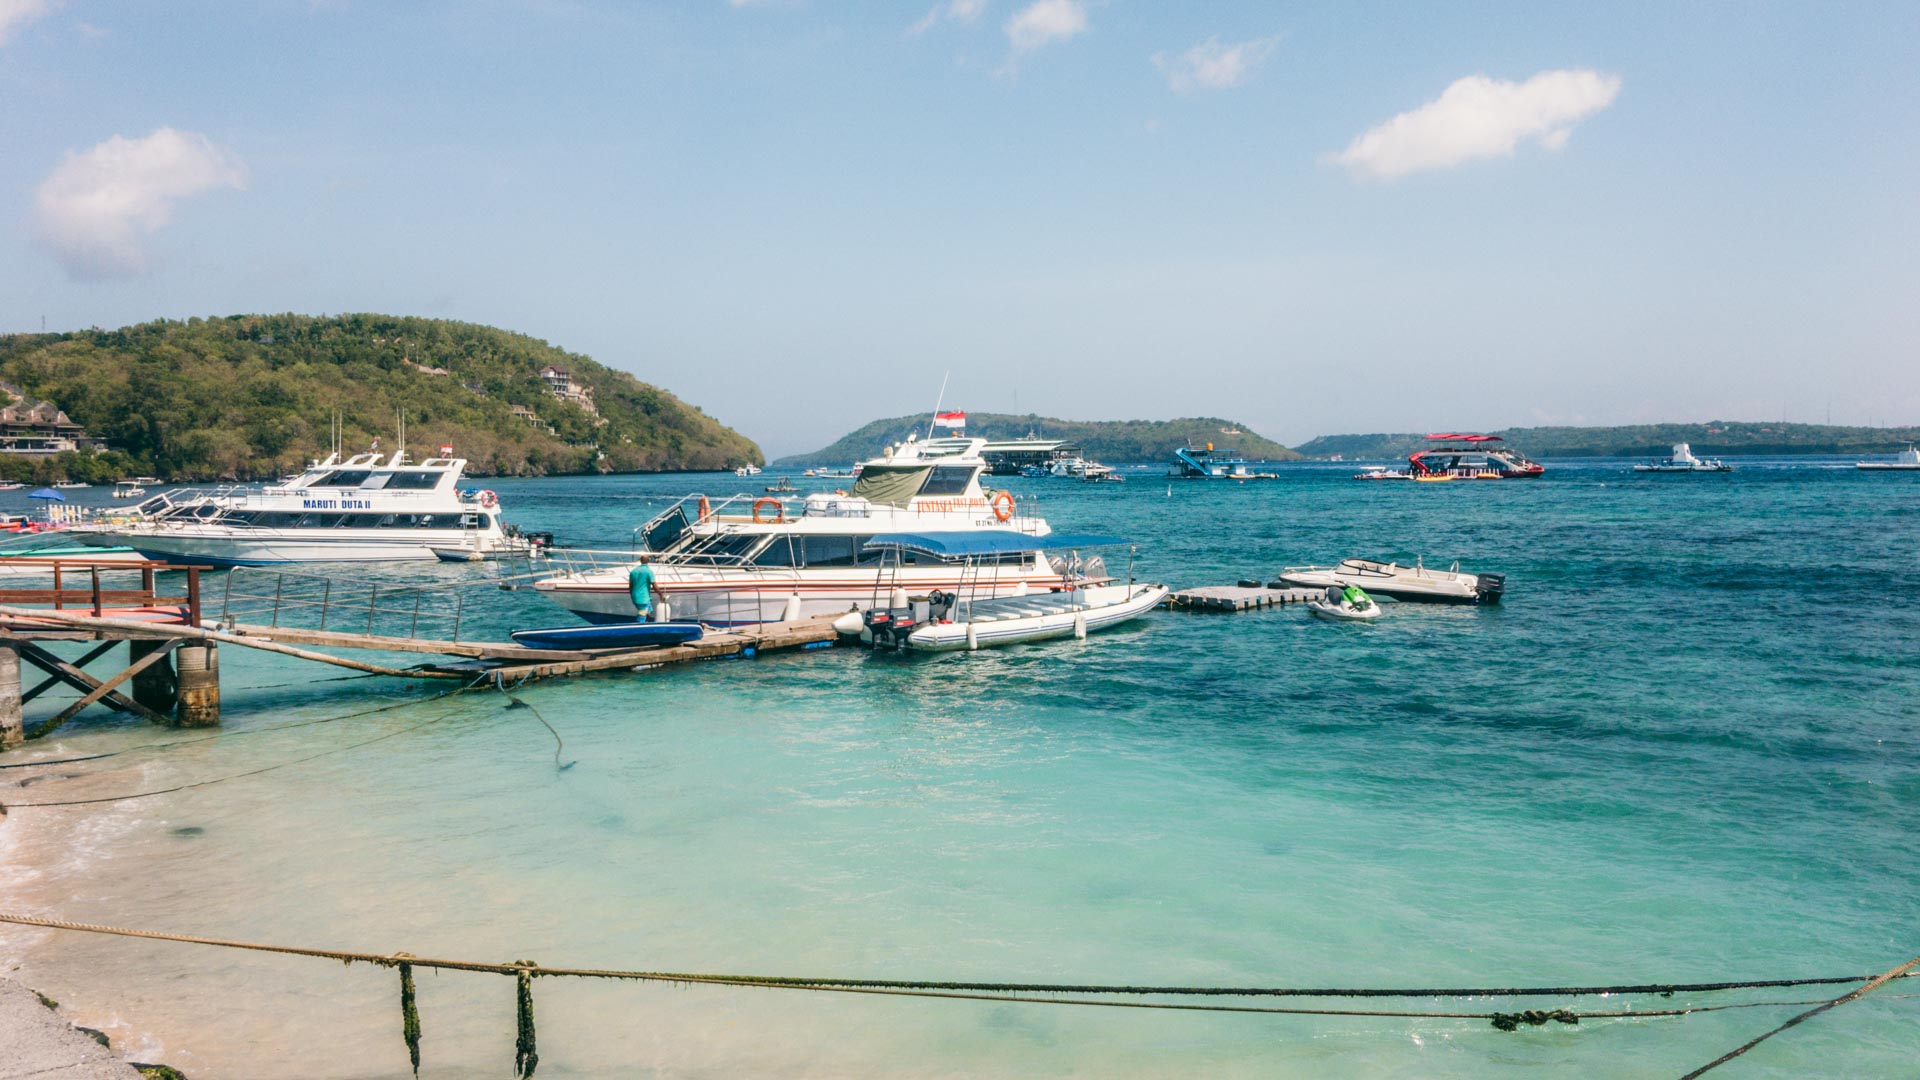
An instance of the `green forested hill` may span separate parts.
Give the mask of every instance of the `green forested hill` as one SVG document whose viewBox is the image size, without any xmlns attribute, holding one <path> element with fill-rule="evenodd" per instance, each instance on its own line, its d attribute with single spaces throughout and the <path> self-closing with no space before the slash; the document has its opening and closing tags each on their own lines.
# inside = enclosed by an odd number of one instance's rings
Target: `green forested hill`
<svg viewBox="0 0 1920 1080">
<path fill-rule="evenodd" d="M 1895 452 L 1920 440 L 1920 428 L 1872 428 L 1762 422 L 1715 421 L 1695 424 L 1666 424 L 1602 427 L 1555 427 L 1511 428 L 1494 432 L 1531 457 L 1665 457 L 1674 443 L 1687 442 L 1697 455 L 1879 454 Z M 1428 444 L 1424 433 L 1324 435 L 1298 447 L 1301 453 L 1317 458 L 1339 453 L 1350 460 L 1397 459 Z"/>
<path fill-rule="evenodd" d="M 1297 460 L 1300 455 L 1279 444 L 1247 431 L 1241 424 L 1210 417 L 1171 420 L 1073 421 L 1030 414 L 1021 416 L 968 411 L 966 435 L 992 439 L 1020 438 L 1030 434 L 1076 442 L 1086 456 L 1109 464 L 1170 461 L 1174 450 L 1190 441 L 1240 450 L 1249 459 L 1263 461 Z M 885 445 L 902 441 L 912 431 L 925 438 L 929 416 L 923 414 L 874 421 L 816 452 L 781 458 L 773 464 L 781 468 L 842 466 L 877 455 Z"/>
<path fill-rule="evenodd" d="M 341 414 L 347 449 L 359 450 L 380 436 L 383 449 L 393 449 L 397 412 L 406 413 L 408 451 L 418 460 L 447 442 L 481 474 L 503 475 L 714 469 L 761 460 L 756 444 L 662 390 L 531 337 L 485 326 L 444 320 L 363 314 L 321 317 L 287 314 L 159 321 L 107 331 L 0 336 L 0 379 L 55 404 L 116 452 L 36 462 L 0 454 L 0 470 L 45 479 L 53 472 L 98 481 L 119 473 L 149 473 L 170 479 L 259 478 L 281 475 L 328 451 L 331 417 Z M 597 414 L 552 395 L 538 372 L 548 364 L 569 371 L 576 384 L 590 387 Z M 516 405 L 534 411 L 538 423 L 510 411 Z"/>
</svg>

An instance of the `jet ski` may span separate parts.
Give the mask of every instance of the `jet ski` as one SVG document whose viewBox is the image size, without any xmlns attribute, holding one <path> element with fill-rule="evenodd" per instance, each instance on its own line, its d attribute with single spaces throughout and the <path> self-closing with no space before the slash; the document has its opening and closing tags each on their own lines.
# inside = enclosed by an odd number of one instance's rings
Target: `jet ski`
<svg viewBox="0 0 1920 1080">
<path fill-rule="evenodd" d="M 1320 599 L 1307 601 L 1307 606 L 1314 616 L 1334 621 L 1370 621 L 1381 616 L 1381 606 L 1356 587 L 1351 587 L 1358 596 L 1350 600 L 1346 594 L 1346 590 L 1339 586 L 1329 586 L 1324 597 Z"/>
</svg>

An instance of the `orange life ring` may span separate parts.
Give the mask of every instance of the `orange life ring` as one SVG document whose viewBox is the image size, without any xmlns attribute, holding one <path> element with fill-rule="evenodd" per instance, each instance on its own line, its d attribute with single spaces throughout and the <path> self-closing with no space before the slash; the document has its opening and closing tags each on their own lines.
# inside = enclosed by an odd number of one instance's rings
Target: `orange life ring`
<svg viewBox="0 0 1920 1080">
<path fill-rule="evenodd" d="M 779 500 L 771 497 L 763 497 L 755 500 L 752 509 L 752 519 L 755 524 L 775 524 L 784 522 L 784 506 Z M 762 509 L 770 504 L 776 511 L 775 517 L 770 520 L 762 518 Z"/>
<path fill-rule="evenodd" d="M 702 522 L 707 521 L 711 515 L 711 511 L 709 501 L 707 497 L 703 495 L 698 498 L 697 509 L 697 521 Z"/>
<path fill-rule="evenodd" d="M 484 508 L 491 508 L 497 505 L 498 500 L 495 492 L 489 489 L 480 491 L 478 498 L 479 504 Z"/>
<path fill-rule="evenodd" d="M 999 521 L 1006 522 L 1012 517 L 1015 509 L 1015 499 L 1008 491 L 999 491 L 992 497 L 991 504 L 995 518 Z"/>
</svg>

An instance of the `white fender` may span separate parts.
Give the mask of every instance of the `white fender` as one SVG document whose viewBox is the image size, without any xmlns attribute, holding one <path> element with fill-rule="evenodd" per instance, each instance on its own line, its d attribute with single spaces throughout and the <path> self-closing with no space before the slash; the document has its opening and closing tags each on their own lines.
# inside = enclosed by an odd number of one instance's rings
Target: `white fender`
<svg viewBox="0 0 1920 1080">
<path fill-rule="evenodd" d="M 654 606 L 654 622 L 671 622 L 672 612 L 670 604 L 665 599 L 658 599 Z"/>
<path fill-rule="evenodd" d="M 802 603 L 800 595 L 796 592 L 789 595 L 784 606 L 781 621 L 790 623 L 800 620 L 802 611 Z"/>
<path fill-rule="evenodd" d="M 857 611 L 850 611 L 833 620 L 831 625 L 836 632 L 843 636 L 859 636 L 864 630 L 864 620 L 861 613 Z"/>
<path fill-rule="evenodd" d="M 976 628 L 973 624 L 969 623 L 966 632 L 966 646 L 969 651 L 976 651 L 979 647 Z"/>
<path fill-rule="evenodd" d="M 907 591 L 902 587 L 894 587 L 889 596 L 889 607 L 895 609 L 906 608 L 909 604 Z"/>
<path fill-rule="evenodd" d="M 1087 626 L 1085 614 L 1076 614 L 1073 621 L 1073 635 L 1076 639 L 1083 640 L 1087 637 Z"/>
<path fill-rule="evenodd" d="M 1029 594 L 1029 584 L 1024 578 L 1015 583 L 1012 595 L 1016 597 L 1023 597 Z"/>
</svg>

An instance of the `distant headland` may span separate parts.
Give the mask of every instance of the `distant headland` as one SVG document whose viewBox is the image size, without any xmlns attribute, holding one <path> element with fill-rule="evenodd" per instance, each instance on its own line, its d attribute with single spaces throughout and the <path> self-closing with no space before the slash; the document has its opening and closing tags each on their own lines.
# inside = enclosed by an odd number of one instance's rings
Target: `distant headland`
<svg viewBox="0 0 1920 1080">
<path fill-rule="evenodd" d="M 1667 455 L 1674 443 L 1688 442 L 1696 454 L 1717 455 L 1877 454 L 1892 453 L 1920 441 L 1920 427 L 1881 428 L 1738 421 L 1705 422 L 1599 427 L 1549 427 L 1509 428 L 1492 432 L 1532 457 L 1647 457 Z M 1334 434 L 1318 437 L 1295 448 L 1306 457 L 1323 458 L 1339 455 L 1348 460 L 1398 459 L 1429 444 L 1425 433 Z"/>
<path fill-rule="evenodd" d="M 1246 425 L 1212 416 L 1162 420 L 1077 421 L 1029 414 L 1019 415 L 967 411 L 965 435 L 993 439 L 1015 439 L 1030 436 L 1071 441 L 1087 457 L 1109 463 L 1166 461 L 1176 446 L 1211 442 L 1236 450 L 1253 461 L 1299 461 L 1301 454 L 1249 430 Z M 913 432 L 925 439 L 930 417 L 925 413 L 873 421 L 818 451 L 779 458 L 772 467 L 790 469 L 845 465 L 875 456 L 887 444 L 900 442 Z"/>
</svg>

